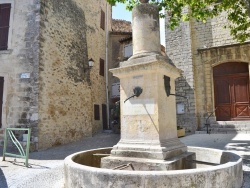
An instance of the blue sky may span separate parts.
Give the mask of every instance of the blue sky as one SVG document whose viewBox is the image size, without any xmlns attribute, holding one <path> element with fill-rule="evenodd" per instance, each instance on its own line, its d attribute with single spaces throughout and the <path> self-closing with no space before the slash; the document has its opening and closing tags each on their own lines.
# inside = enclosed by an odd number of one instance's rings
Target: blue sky
<svg viewBox="0 0 250 188">
<path fill-rule="evenodd" d="M 125 5 L 120 3 L 117 3 L 116 6 L 113 6 L 112 11 L 112 18 L 116 19 L 120 19 L 130 21 L 132 21 L 132 12 L 129 11 L 125 9 Z M 164 19 L 160 19 L 160 26 L 161 40 L 161 44 L 165 46 L 165 34 Z"/>
</svg>

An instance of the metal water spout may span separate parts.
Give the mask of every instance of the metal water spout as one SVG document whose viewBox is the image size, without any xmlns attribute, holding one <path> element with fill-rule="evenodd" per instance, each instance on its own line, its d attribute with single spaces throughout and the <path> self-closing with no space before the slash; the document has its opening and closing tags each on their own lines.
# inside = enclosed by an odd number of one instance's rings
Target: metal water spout
<svg viewBox="0 0 250 188">
<path fill-rule="evenodd" d="M 134 95 L 131 96 L 127 98 L 124 102 L 124 103 L 131 98 L 136 97 L 134 96 L 139 97 L 140 96 L 143 90 L 141 87 L 138 86 L 133 89 Z"/>
</svg>

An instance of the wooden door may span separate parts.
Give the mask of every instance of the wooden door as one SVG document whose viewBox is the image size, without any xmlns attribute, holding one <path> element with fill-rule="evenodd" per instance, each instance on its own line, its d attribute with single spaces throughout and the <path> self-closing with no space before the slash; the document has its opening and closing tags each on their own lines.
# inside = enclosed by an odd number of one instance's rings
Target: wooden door
<svg viewBox="0 0 250 188">
<path fill-rule="evenodd" d="M 216 117 L 217 121 L 221 121 L 240 120 L 250 119 L 249 98 L 249 81 L 248 64 L 244 63 L 225 63 L 214 68 L 214 91 L 215 97 Z"/>
<path fill-rule="evenodd" d="M 102 118 L 103 126 L 103 130 L 107 130 L 108 129 L 107 122 L 107 109 L 106 104 L 102 104 Z"/>
<path fill-rule="evenodd" d="M 0 129 L 2 126 L 2 109 L 3 99 L 3 95 L 4 81 L 4 77 L 0 77 Z"/>
<path fill-rule="evenodd" d="M 232 102 L 233 114 L 233 118 L 237 120 L 248 118 L 250 118 L 249 99 L 249 78 L 248 74 L 244 76 L 243 75 L 234 77 L 233 80 L 232 93 L 233 91 L 232 97 L 233 101 Z"/>
</svg>

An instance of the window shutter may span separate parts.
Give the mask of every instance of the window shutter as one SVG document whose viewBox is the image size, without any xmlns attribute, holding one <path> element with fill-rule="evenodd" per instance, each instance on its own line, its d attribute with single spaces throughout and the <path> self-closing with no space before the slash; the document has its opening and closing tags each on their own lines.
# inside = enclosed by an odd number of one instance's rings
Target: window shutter
<svg viewBox="0 0 250 188">
<path fill-rule="evenodd" d="M 11 4 L 0 4 L 0 50 L 7 50 L 8 48 L 8 40 L 9 26 L 10 16 Z"/>
<path fill-rule="evenodd" d="M 99 75 L 104 76 L 104 60 L 100 58 L 100 70 Z"/>
<path fill-rule="evenodd" d="M 100 112 L 99 105 L 95 104 L 94 105 L 94 119 L 96 120 L 100 120 Z"/>
<path fill-rule="evenodd" d="M 104 31 L 105 29 L 105 13 L 102 9 L 101 12 L 101 21 L 100 26 Z"/>
</svg>

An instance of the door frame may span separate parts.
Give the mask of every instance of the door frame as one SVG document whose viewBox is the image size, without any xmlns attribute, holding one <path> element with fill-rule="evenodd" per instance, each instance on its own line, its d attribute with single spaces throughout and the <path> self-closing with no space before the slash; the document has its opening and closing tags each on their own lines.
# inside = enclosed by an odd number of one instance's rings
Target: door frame
<svg viewBox="0 0 250 188">
<path fill-rule="evenodd" d="M 9 127 L 7 125 L 7 110 L 6 105 L 7 95 L 8 81 L 8 77 L 9 77 L 8 73 L 1 73 L 0 71 L 0 77 L 4 77 L 4 82 L 3 93 L 3 97 L 2 112 L 2 125 L 1 129 Z"/>
</svg>

